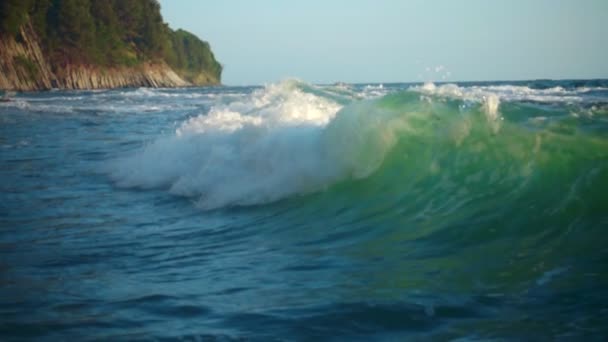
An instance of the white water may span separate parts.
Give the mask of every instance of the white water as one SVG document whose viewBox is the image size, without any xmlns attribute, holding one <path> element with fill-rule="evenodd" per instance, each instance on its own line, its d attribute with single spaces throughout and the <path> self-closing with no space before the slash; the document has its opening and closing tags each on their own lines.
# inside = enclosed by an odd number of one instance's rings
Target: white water
<svg viewBox="0 0 608 342">
<path fill-rule="evenodd" d="M 527 86 L 507 85 L 472 86 L 468 87 L 449 84 L 436 85 L 432 83 L 427 83 L 423 85 L 411 87 L 410 90 L 419 92 L 423 94 L 447 97 L 475 101 L 480 101 L 489 97 L 495 97 L 502 101 L 512 102 L 519 101 L 530 101 L 544 103 L 577 103 L 585 101 L 584 95 L 593 90 L 602 90 L 605 88 L 587 88 L 565 89 L 559 86 L 545 89 L 534 89 Z"/>
<path fill-rule="evenodd" d="M 400 134 L 408 133 L 408 117 L 384 107 L 370 91 L 386 94 L 390 91 L 382 86 L 367 87 L 361 90 L 348 86 L 313 86 L 294 81 L 284 81 L 237 97 L 217 99 L 209 111 L 182 122 L 172 133 L 160 137 L 132 155 L 116 160 L 109 167 L 110 176 L 120 187 L 163 188 L 176 195 L 191 197 L 204 209 L 232 206 L 261 204 L 296 195 L 320 191 L 338 182 L 367 177 L 379 168 L 386 155 L 397 142 Z M 442 101 L 442 97 L 456 98 L 473 104 L 485 113 L 488 128 L 498 134 L 503 120 L 500 111 L 501 101 L 509 101 L 518 96 L 539 96 L 568 91 L 561 89 L 533 90 L 527 87 L 511 86 L 463 87 L 449 84 L 439 86 L 428 84 L 408 89 L 431 101 Z M 463 116 L 449 132 L 457 146 L 469 135 L 471 123 Z M 425 120 L 425 111 L 421 113 L 407 113 L 410 118 L 418 114 L 418 119 Z M 148 92 L 136 91 L 137 96 L 150 96 Z"/>
<path fill-rule="evenodd" d="M 379 115 L 369 116 L 374 104 L 365 102 L 341 110 L 342 106 L 325 98 L 301 91 L 296 81 L 286 81 L 257 91 L 245 99 L 214 107 L 207 113 L 192 118 L 182 123 L 173 134 L 158 139 L 134 155 L 116 161 L 111 168 L 111 175 L 119 186 L 149 188 L 164 187 L 174 194 L 196 198 L 201 207 L 207 209 L 233 205 L 250 205 L 270 202 L 293 195 L 319 191 L 342 179 L 365 177 L 379 167 L 386 153 L 397 140 L 394 131 L 385 128 L 395 123 Z"/>
</svg>

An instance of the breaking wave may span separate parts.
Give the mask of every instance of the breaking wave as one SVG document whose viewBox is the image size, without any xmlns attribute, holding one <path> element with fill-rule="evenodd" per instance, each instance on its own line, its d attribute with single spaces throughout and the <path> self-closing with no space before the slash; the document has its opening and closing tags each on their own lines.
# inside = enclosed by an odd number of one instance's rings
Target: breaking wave
<svg viewBox="0 0 608 342">
<path fill-rule="evenodd" d="M 564 159 L 580 159 L 581 150 L 586 149 L 588 155 L 604 158 L 608 150 L 603 141 L 576 135 L 568 122 L 573 116 L 560 110 L 538 110 L 536 106 L 513 102 L 524 98 L 531 99 L 576 96 L 576 91 L 555 88 L 543 89 L 510 86 L 468 87 L 428 84 L 393 93 L 386 91 L 375 97 L 361 99 L 354 90 L 339 86 L 314 86 L 298 81 L 290 80 L 260 88 L 249 95 L 226 104 L 215 104 L 209 111 L 182 122 L 173 134 L 159 138 L 134 154 L 114 161 L 110 168 L 110 175 L 120 187 L 164 188 L 173 194 L 194 198 L 201 208 L 212 209 L 227 206 L 242 206 L 268 203 L 289 197 L 327 190 L 338 184 L 373 178 L 395 187 L 402 187 L 415 181 L 395 174 L 395 169 L 408 174 L 414 170 L 428 178 L 441 174 L 453 183 L 469 182 L 469 178 L 483 179 L 474 189 L 481 192 L 505 182 L 524 182 Z M 516 122 L 522 111 L 527 113 L 525 122 Z M 374 91 L 384 90 L 375 86 Z"/>
</svg>

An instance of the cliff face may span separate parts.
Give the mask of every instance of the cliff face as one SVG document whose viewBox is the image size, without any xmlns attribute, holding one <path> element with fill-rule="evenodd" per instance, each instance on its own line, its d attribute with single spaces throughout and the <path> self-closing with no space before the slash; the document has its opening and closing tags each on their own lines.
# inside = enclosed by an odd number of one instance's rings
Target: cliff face
<svg viewBox="0 0 608 342">
<path fill-rule="evenodd" d="M 25 90 L 50 89 L 55 78 L 48 63 L 43 54 L 39 43 L 36 36 L 32 31 L 31 25 L 24 25 L 21 29 L 20 35 L 22 39 L 18 43 L 13 37 L 0 33 L 0 89 L 13 90 Z"/>
<path fill-rule="evenodd" d="M 88 89 L 134 87 L 182 87 L 194 85 L 183 79 L 163 61 L 143 63 L 132 67 L 123 66 L 109 67 L 104 68 L 90 65 L 68 64 L 61 67 L 51 68 L 51 62 L 43 53 L 39 38 L 29 23 L 21 27 L 18 41 L 13 37 L 0 34 L 0 89 L 21 91 L 44 90 L 53 88 L 70 89 Z M 213 80 L 204 80 L 199 84 L 218 84 Z"/>
<path fill-rule="evenodd" d="M 0 89 L 11 90 L 41 90 L 54 88 L 69 89 L 84 89 L 130 87 L 176 87 L 220 84 L 222 65 L 216 60 L 209 43 L 184 30 L 173 30 L 163 21 L 158 0 L 0 0 Z"/>
</svg>

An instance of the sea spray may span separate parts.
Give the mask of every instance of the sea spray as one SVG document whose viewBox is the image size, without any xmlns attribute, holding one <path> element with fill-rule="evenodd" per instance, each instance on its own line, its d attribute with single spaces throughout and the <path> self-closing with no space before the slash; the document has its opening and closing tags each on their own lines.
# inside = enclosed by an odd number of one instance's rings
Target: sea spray
<svg viewBox="0 0 608 342">
<path fill-rule="evenodd" d="M 171 193 L 186 196 L 196 196 L 201 207 L 212 208 L 227 205 L 243 205 L 270 202 L 293 194 L 315 191 L 330 183 L 337 174 L 330 161 L 324 160 L 320 138 L 324 128 L 341 107 L 335 102 L 301 91 L 296 81 L 287 81 L 280 84 L 274 84 L 255 92 L 245 99 L 214 107 L 207 113 L 191 118 L 180 125 L 174 135 L 161 138 L 146 147 L 140 152 L 116 163 L 112 175 L 119 185 L 127 187 L 167 187 Z"/>
</svg>

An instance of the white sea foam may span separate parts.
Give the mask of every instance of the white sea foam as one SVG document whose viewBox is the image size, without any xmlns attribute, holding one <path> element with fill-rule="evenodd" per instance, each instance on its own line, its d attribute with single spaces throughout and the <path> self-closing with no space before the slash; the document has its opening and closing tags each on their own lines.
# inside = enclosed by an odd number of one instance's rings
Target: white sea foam
<svg viewBox="0 0 608 342">
<path fill-rule="evenodd" d="M 477 101 L 482 100 L 491 96 L 495 96 L 501 101 L 531 101 L 545 103 L 577 103 L 585 100 L 584 95 L 590 91 L 604 89 L 602 88 L 584 88 L 566 89 L 562 87 L 556 87 L 544 89 L 534 89 L 527 86 L 505 85 L 473 86 L 460 86 L 453 84 L 444 84 L 438 86 L 432 83 L 427 83 L 421 86 L 416 86 L 409 89 L 429 95 L 435 95 Z"/>
<path fill-rule="evenodd" d="M 363 102 L 353 107 L 344 108 L 329 99 L 301 91 L 297 81 L 285 81 L 254 92 L 246 99 L 216 106 L 207 113 L 192 118 L 182 123 L 172 135 L 158 139 L 134 155 L 116 161 L 111 167 L 110 174 L 119 186 L 150 188 L 162 187 L 174 194 L 195 197 L 202 208 L 209 209 L 229 205 L 246 205 L 270 202 L 289 196 L 321 190 L 338 181 L 349 178 L 365 177 L 379 167 L 385 154 L 396 141 L 396 135 L 388 127 L 396 122 L 381 118 L 382 113 L 367 115 L 374 107 L 372 103 Z"/>
<path fill-rule="evenodd" d="M 227 206 L 261 204 L 300 194 L 320 191 L 338 182 L 367 177 L 377 170 L 402 134 L 415 134 L 415 116 L 424 121 L 425 111 L 404 113 L 402 108 L 396 109 L 376 97 L 370 99 L 356 95 L 374 92 L 389 92 L 388 87 L 372 86 L 361 89 L 351 85 L 314 86 L 294 81 L 268 85 L 251 93 L 230 97 L 209 98 L 213 103 L 208 111 L 178 124 L 174 132 L 159 138 L 133 154 L 113 162 L 108 171 L 118 186 L 165 189 L 174 194 L 194 198 L 202 208 L 209 209 Z M 539 97 L 541 92 L 525 87 L 462 87 L 450 84 L 438 85 L 430 83 L 409 89 L 432 101 L 440 97 L 463 99 L 463 106 L 475 105 L 484 112 L 489 129 L 497 134 L 502 123 L 500 104 L 518 94 L 530 93 Z M 448 131 L 458 146 L 467 138 L 472 126 L 471 120 L 464 115 L 460 122 Z M 568 90 L 553 88 L 544 91 L 546 96 Z"/>
<path fill-rule="evenodd" d="M 420 86 L 410 87 L 409 90 L 421 93 L 421 98 L 431 102 L 435 97 L 444 98 L 459 99 L 468 102 L 480 104 L 486 116 L 490 129 L 496 133 L 500 130 L 501 124 L 503 118 L 500 113 L 500 104 L 504 102 L 530 102 L 551 104 L 555 103 L 568 104 L 584 104 L 593 103 L 596 101 L 603 101 L 603 98 L 595 96 L 589 92 L 598 91 L 605 91 L 606 88 L 598 87 L 591 88 L 587 87 L 583 87 L 567 89 L 560 86 L 542 89 L 536 89 L 526 86 L 510 85 L 461 86 L 454 84 L 447 84 L 437 85 L 433 83 L 426 83 Z M 589 114 L 589 109 L 584 112 Z M 579 115 L 579 113 L 573 113 L 573 115 Z"/>
<path fill-rule="evenodd" d="M 184 92 L 176 92 L 172 89 L 160 88 L 138 88 L 136 89 L 131 89 L 119 92 L 119 95 L 126 98 L 157 98 L 161 97 L 170 98 L 205 98 L 212 97 L 214 94 L 198 93 L 190 91 L 186 93 Z"/>
<path fill-rule="evenodd" d="M 379 84 L 377 85 L 369 85 L 365 86 L 362 92 L 362 97 L 365 98 L 375 98 L 383 96 L 388 94 L 389 92 L 387 88 L 385 88 L 383 84 Z"/>
<path fill-rule="evenodd" d="M 501 94 L 479 87 L 463 87 L 453 84 L 447 84 L 438 86 L 433 83 L 426 83 L 423 85 L 410 88 L 410 90 L 419 92 L 426 96 L 435 96 L 461 99 L 467 101 L 480 103 L 488 122 L 488 124 L 494 133 L 497 133 L 500 129 L 502 118 L 500 115 L 499 108 L 501 100 Z"/>
</svg>

